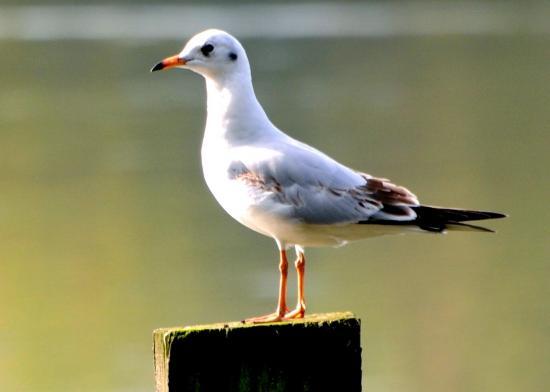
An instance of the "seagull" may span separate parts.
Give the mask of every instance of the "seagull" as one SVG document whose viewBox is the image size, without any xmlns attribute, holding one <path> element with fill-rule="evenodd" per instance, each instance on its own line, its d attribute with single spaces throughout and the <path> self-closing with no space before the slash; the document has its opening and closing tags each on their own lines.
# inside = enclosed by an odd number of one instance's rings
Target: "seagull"
<svg viewBox="0 0 550 392">
<path fill-rule="evenodd" d="M 411 191 L 388 180 L 349 168 L 320 151 L 289 136 L 273 125 L 255 96 L 247 54 L 239 41 L 227 32 L 216 29 L 208 29 L 192 37 L 178 54 L 166 58 L 155 65 L 150 72 L 175 68 L 187 69 L 204 76 L 207 92 L 207 116 L 201 152 L 203 174 L 210 191 L 225 211 L 236 220 L 250 229 L 274 239 L 279 251 L 279 288 L 276 312 L 244 320 L 251 323 L 265 323 L 304 317 L 306 309 L 304 289 L 305 259 L 305 248 L 329 246 L 338 247 L 353 241 L 378 236 L 411 232 L 442 233 L 448 230 L 488 231 L 492 230 L 465 222 L 506 217 L 501 213 L 438 207 L 420 204 L 417 198 Z M 293 247 L 296 253 L 295 267 L 297 272 L 297 305 L 292 311 L 287 308 L 286 292 L 288 267 L 287 251 Z"/>
</svg>

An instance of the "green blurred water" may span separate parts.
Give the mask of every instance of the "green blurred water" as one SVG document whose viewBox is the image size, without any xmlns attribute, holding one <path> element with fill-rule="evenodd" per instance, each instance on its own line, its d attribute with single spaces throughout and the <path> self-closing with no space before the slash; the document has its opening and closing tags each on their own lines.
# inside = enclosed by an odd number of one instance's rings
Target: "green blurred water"
<svg viewBox="0 0 550 392">
<path fill-rule="evenodd" d="M 499 234 L 452 233 L 446 236 L 416 235 L 373 239 L 339 249 L 310 249 L 306 285 L 309 312 L 352 310 L 363 319 L 364 373 L 370 391 L 544 391 L 548 384 L 550 315 L 548 303 L 549 201 L 550 43 L 546 36 L 463 36 L 365 39 L 293 40 L 245 40 L 251 61 L 257 94 L 275 124 L 295 137 L 312 144 L 348 165 L 410 187 L 424 203 L 507 212 L 511 218 L 490 224 Z M 219 208 L 202 181 L 199 154 L 205 111 L 203 80 L 193 73 L 178 71 L 150 74 L 148 70 L 157 60 L 178 50 L 182 42 L 1 42 L 0 50 L 4 55 L 0 78 L 0 391 L 149 391 L 153 389 L 151 330 L 159 327 L 240 319 L 269 311 L 275 306 L 277 279 L 276 249 L 271 240 L 241 227 Z"/>
</svg>

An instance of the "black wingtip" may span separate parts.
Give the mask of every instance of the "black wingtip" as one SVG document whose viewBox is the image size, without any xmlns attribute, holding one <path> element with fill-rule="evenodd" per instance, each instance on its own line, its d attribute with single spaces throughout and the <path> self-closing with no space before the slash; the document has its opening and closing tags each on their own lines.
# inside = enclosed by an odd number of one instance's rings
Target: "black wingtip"
<svg viewBox="0 0 550 392">
<path fill-rule="evenodd" d="M 151 68 L 150 72 L 153 72 L 161 70 L 165 67 L 164 66 L 163 62 L 160 62 L 158 63 L 154 66 Z"/>
<path fill-rule="evenodd" d="M 415 225 L 426 231 L 442 233 L 447 229 L 452 230 L 495 232 L 494 230 L 485 227 L 464 223 L 466 221 L 472 221 L 493 219 L 506 218 L 507 214 L 485 211 L 477 211 L 456 209 L 437 207 L 431 206 L 420 205 L 409 207 L 416 212 L 416 219 L 412 220 L 381 220 L 373 219 L 357 222 L 360 224 L 397 225 Z"/>
<path fill-rule="evenodd" d="M 423 205 L 410 207 L 416 212 L 418 217 L 423 220 L 449 222 L 451 221 L 456 222 L 471 221 L 506 218 L 508 216 L 502 213 L 487 211 L 482 211 L 458 209 Z"/>
</svg>

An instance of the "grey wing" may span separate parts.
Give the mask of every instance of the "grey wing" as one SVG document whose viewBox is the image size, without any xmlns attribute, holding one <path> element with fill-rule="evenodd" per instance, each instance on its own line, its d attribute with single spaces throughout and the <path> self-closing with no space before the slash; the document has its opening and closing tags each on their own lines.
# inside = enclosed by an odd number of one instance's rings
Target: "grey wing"
<svg viewBox="0 0 550 392">
<path fill-rule="evenodd" d="M 244 182 L 257 199 L 263 209 L 286 218 L 310 224 L 343 224 L 376 220 L 389 220 L 406 221 L 416 219 L 416 214 L 409 206 L 419 205 L 416 196 L 405 188 L 393 184 L 386 179 L 376 178 L 364 173 L 357 172 L 339 163 L 322 153 L 308 146 L 285 147 L 286 154 L 271 154 L 270 159 L 249 161 L 243 160 L 233 161 L 229 174 L 233 179 Z"/>
</svg>

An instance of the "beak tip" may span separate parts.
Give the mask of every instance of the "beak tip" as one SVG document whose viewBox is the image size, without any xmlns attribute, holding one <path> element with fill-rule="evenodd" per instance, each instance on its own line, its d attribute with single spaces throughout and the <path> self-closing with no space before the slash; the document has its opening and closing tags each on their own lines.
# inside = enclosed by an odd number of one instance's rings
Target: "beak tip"
<svg viewBox="0 0 550 392">
<path fill-rule="evenodd" d="M 173 55 L 175 56 L 168 57 L 158 63 L 152 67 L 150 71 L 153 72 L 165 69 L 168 69 L 176 67 L 180 67 L 186 64 L 187 60 L 183 58 L 180 58 L 179 55 Z"/>
<path fill-rule="evenodd" d="M 165 67 L 164 66 L 163 62 L 160 62 L 158 63 L 151 68 L 150 72 L 153 72 L 161 70 Z"/>
</svg>

